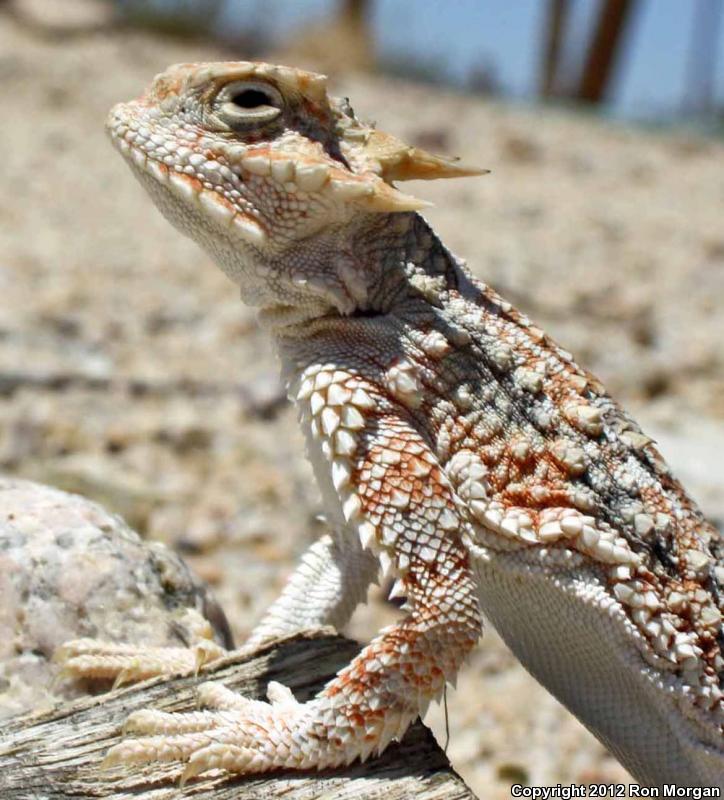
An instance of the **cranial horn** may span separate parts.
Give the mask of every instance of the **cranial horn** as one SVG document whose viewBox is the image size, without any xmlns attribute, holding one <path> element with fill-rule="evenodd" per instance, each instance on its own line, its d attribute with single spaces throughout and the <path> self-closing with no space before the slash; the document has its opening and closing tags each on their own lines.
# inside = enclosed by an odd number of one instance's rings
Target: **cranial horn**
<svg viewBox="0 0 724 800">
<path fill-rule="evenodd" d="M 379 174 L 385 181 L 448 178 L 485 175 L 489 170 L 463 165 L 455 159 L 435 155 L 419 148 L 408 145 L 390 134 L 375 130 L 370 132 L 364 149 L 369 157 L 377 161 L 380 168 Z"/>
<path fill-rule="evenodd" d="M 377 176 L 370 175 L 365 178 L 346 179 L 334 178 L 328 183 L 328 190 L 340 198 L 368 211 L 383 212 L 394 212 L 415 211 L 430 207 L 431 203 L 401 192 Z"/>
<path fill-rule="evenodd" d="M 358 205 L 371 211 L 386 212 L 418 211 L 432 206 L 432 203 L 402 192 L 380 180 L 372 194 L 361 198 L 357 201 Z"/>
</svg>

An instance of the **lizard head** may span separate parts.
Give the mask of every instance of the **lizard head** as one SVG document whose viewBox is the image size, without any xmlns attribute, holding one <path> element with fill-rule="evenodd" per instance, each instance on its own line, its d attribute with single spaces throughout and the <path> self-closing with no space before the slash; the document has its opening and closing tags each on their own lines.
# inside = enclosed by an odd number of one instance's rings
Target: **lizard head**
<svg viewBox="0 0 724 800">
<path fill-rule="evenodd" d="M 471 175 L 482 173 L 408 145 L 357 120 L 347 101 L 329 97 L 324 76 L 291 68 L 249 61 L 174 65 L 157 77 L 139 99 L 113 107 L 106 125 L 113 141 L 167 218 L 211 253 L 224 272 L 241 285 L 243 299 L 256 306 L 308 304 L 312 297 L 343 312 L 352 305 L 326 275 L 315 282 L 303 267 L 287 274 L 270 266 L 276 263 L 292 264 L 302 241 L 307 252 L 315 237 L 334 231 L 372 214 L 415 211 L 427 204 L 397 190 L 392 181 Z"/>
</svg>

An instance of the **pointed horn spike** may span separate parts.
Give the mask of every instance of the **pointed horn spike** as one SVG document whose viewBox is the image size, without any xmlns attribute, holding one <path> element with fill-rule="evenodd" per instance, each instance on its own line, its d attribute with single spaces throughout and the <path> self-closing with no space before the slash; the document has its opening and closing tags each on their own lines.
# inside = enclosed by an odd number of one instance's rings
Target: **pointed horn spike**
<svg viewBox="0 0 724 800">
<path fill-rule="evenodd" d="M 383 179 L 389 182 L 396 180 L 430 179 L 475 176 L 485 174 L 490 171 L 462 164 L 456 159 L 436 155 L 420 148 L 408 145 L 396 137 L 381 131 L 374 130 L 370 132 L 364 149 L 369 156 L 379 164 L 379 173 Z"/>
<path fill-rule="evenodd" d="M 380 160 L 382 170 L 381 175 L 386 181 L 419 179 L 428 180 L 442 178 L 471 177 L 488 174 L 489 170 L 466 165 L 455 159 L 438 156 L 421 149 L 413 147 L 402 153 L 396 158 L 388 161 Z"/>
<path fill-rule="evenodd" d="M 401 192 L 380 179 L 376 179 L 373 193 L 362 196 L 354 201 L 356 205 L 367 210 L 379 212 L 396 212 L 417 211 L 431 207 L 432 203 Z"/>
</svg>

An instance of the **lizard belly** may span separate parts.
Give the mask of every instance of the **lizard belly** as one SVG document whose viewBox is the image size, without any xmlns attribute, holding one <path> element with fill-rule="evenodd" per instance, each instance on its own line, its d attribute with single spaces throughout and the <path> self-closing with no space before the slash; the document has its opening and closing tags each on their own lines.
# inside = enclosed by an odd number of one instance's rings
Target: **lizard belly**
<svg viewBox="0 0 724 800">
<path fill-rule="evenodd" d="M 724 789 L 724 747 L 703 742 L 697 723 L 685 717 L 672 695 L 655 684 L 656 671 L 644 661 L 633 640 L 626 635 L 622 611 L 617 608 L 593 569 L 574 575 L 561 570 L 555 577 L 518 552 L 498 553 L 481 552 L 476 559 L 480 582 L 480 601 L 484 613 L 526 669 L 558 699 L 612 752 L 640 783 L 655 786 L 673 782 L 681 786 L 714 786 Z"/>
</svg>

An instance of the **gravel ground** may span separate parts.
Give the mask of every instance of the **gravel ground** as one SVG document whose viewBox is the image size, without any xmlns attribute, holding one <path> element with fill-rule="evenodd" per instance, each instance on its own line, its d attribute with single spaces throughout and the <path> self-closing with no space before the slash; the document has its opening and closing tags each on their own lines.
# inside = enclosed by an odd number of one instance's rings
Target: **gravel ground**
<svg viewBox="0 0 724 800">
<path fill-rule="evenodd" d="M 3 183 L 0 200 L 0 471 L 83 493 L 122 514 L 143 536 L 173 545 L 213 588 L 240 642 L 279 589 L 301 551 L 319 532 L 319 502 L 292 413 L 282 402 L 273 352 L 233 287 L 195 246 L 178 235 L 151 206 L 103 135 L 103 119 L 112 103 L 136 95 L 155 73 L 171 62 L 230 57 L 208 45 L 172 42 L 131 32 L 93 33 L 70 39 L 38 36 L 0 15 L 0 89 L 6 121 L 2 128 Z M 466 258 L 473 270 L 533 317 L 600 377 L 645 426 L 715 522 L 724 521 L 721 452 L 724 448 L 724 228 L 724 145 L 680 134 L 646 132 L 567 113 L 510 106 L 421 86 L 349 75 L 334 83 L 339 93 L 351 96 L 358 115 L 376 118 L 381 128 L 494 170 L 485 178 L 405 187 L 437 203 L 428 215 L 451 248 Z M 623 780 L 626 774 L 592 737 L 520 668 L 491 629 L 449 698 L 451 760 L 481 798 L 508 798 L 511 781 L 542 783 Z M 364 639 L 396 615 L 379 591 L 354 619 L 351 632 Z M 444 741 L 443 713 L 435 708 L 427 718 Z"/>
</svg>

